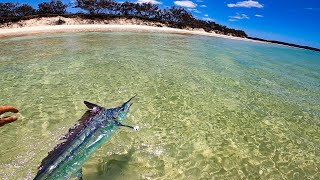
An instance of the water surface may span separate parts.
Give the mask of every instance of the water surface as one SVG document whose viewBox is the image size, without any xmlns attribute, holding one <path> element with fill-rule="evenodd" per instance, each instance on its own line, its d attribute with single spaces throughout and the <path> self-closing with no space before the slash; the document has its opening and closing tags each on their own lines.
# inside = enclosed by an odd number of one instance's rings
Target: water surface
<svg viewBox="0 0 320 180">
<path fill-rule="evenodd" d="M 101 147 L 85 165 L 83 171 L 85 179 L 250 179 L 320 179 L 320 54 L 315 52 L 262 43 L 256 43 L 208 37 L 149 33 L 70 33 L 9 38 L 0 40 L 0 104 L 14 106 L 20 109 L 19 121 L 0 128 L 0 178 L 5 179 L 33 179 L 42 160 L 49 150 L 59 142 L 59 138 L 85 113 L 84 99 L 108 107 L 118 106 L 136 93 L 137 96 L 125 123 L 131 125 L 139 125 L 141 129 L 137 132 L 122 128 L 106 143 Z"/>
</svg>

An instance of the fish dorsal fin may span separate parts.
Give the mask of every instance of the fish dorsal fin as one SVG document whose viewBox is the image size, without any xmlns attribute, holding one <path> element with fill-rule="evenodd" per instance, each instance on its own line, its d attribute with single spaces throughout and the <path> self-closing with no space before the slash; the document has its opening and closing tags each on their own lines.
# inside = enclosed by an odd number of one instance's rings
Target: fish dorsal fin
<svg viewBox="0 0 320 180">
<path fill-rule="evenodd" d="M 102 108 L 104 108 L 100 106 L 90 102 L 86 101 L 84 101 L 84 103 L 89 109 L 93 109 L 95 107 L 100 108 L 98 109 Z"/>
</svg>

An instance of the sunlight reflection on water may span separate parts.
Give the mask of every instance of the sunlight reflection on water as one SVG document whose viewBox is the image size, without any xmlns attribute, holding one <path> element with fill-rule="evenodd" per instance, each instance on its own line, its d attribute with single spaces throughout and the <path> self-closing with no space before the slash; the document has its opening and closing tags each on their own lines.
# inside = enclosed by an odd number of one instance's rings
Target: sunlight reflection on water
<svg viewBox="0 0 320 180">
<path fill-rule="evenodd" d="M 208 179 L 213 177 L 219 179 L 233 178 L 266 179 L 319 179 L 320 155 L 320 137 L 319 133 L 320 121 L 320 53 L 266 44 L 193 36 L 144 33 L 68 33 L 59 34 L 19 37 L 0 40 L 0 82 L 1 86 L 0 99 L 1 104 L 10 104 L 20 109 L 19 120 L 0 129 L 0 176 L 4 179 L 32 179 L 41 161 L 64 133 L 79 119 L 86 109 L 82 103 L 85 99 L 107 107 L 117 106 L 133 95 L 138 94 L 126 121 L 128 125 L 140 125 L 140 131 L 134 132 L 124 129 L 119 130 L 110 140 L 102 146 L 84 166 L 84 179 Z"/>
</svg>

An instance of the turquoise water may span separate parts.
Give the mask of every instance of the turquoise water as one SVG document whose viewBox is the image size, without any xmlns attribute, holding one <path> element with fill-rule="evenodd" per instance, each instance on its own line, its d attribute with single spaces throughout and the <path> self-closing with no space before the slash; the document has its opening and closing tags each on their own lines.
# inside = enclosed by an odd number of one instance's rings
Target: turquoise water
<svg viewBox="0 0 320 180">
<path fill-rule="evenodd" d="M 0 104 L 16 106 L 20 111 L 18 121 L 0 128 L 0 178 L 5 179 L 32 179 L 36 173 L 41 161 L 54 146 L 59 143 L 59 139 L 85 112 L 84 99 L 108 107 L 118 106 L 132 96 L 137 95 L 131 110 L 126 120 L 127 125 L 140 125 L 140 131 L 136 132 L 123 128 L 101 147 L 85 165 L 83 171 L 85 179 L 256 179 L 320 179 L 320 53 L 274 45 L 198 36 L 146 33 L 120 33 L 70 33 L 19 37 L 0 39 Z"/>
</svg>

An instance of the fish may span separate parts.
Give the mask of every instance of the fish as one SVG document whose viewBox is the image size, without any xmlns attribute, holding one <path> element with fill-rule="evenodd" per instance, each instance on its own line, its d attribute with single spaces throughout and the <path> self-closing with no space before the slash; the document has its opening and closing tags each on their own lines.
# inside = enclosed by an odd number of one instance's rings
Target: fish
<svg viewBox="0 0 320 180">
<path fill-rule="evenodd" d="M 90 102 L 84 100 L 84 104 L 89 108 L 75 125 L 61 138 L 62 142 L 54 147 L 42 161 L 34 180 L 57 179 L 65 179 L 74 178 L 83 179 L 82 170 L 82 166 L 99 147 L 110 138 L 113 133 L 120 127 L 126 127 L 131 129 L 138 130 L 138 126 L 135 127 L 122 124 L 126 117 L 132 104 L 131 101 L 135 96 L 134 96 L 120 106 L 108 109 Z"/>
</svg>

